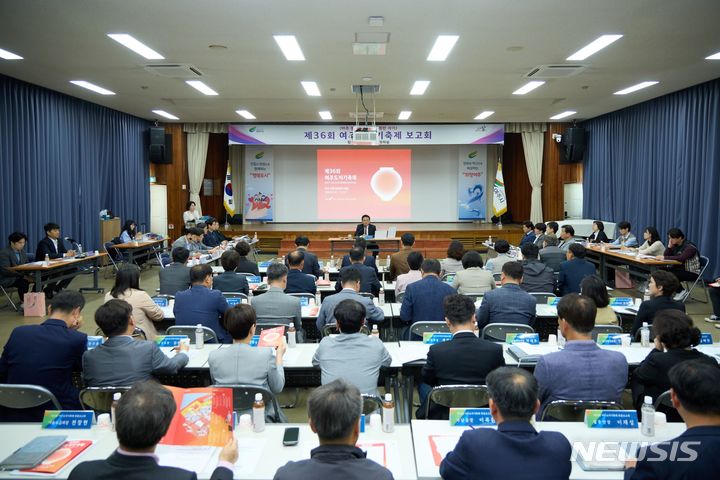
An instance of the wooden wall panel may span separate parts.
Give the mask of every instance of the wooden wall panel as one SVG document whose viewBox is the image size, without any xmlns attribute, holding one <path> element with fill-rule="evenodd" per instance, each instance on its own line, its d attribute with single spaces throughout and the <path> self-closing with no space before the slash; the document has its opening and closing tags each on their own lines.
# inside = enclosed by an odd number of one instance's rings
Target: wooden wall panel
<svg viewBox="0 0 720 480">
<path fill-rule="evenodd" d="M 531 187 L 527 173 L 521 135 L 518 133 L 506 133 L 503 151 L 503 176 L 505 183 L 505 188 L 507 197 L 508 211 L 512 217 L 515 223 L 523 222 L 528 219 L 530 215 L 531 195 Z"/>
<path fill-rule="evenodd" d="M 564 149 L 552 138 L 552 134 L 558 133 L 563 135 L 570 124 L 550 123 L 545 136 L 543 159 L 543 172 L 542 176 L 543 188 L 542 196 L 544 221 L 564 219 L 564 183 L 583 183 L 583 164 L 560 164 L 560 159 Z"/>
<path fill-rule="evenodd" d="M 221 224 L 224 222 L 223 191 L 228 158 L 228 138 L 227 134 L 217 134 L 211 133 L 209 138 L 204 177 L 204 179 L 212 179 L 214 186 L 213 191 L 213 195 L 209 196 L 204 195 L 204 189 L 201 190 L 200 199 L 202 206 L 203 215 L 208 215 L 219 219 Z"/>
<path fill-rule="evenodd" d="M 167 185 L 168 235 L 173 239 L 178 238 L 181 234 L 183 224 L 182 217 L 186 204 L 189 199 L 189 183 L 187 169 L 186 135 L 183 131 L 181 124 L 166 124 L 164 133 L 172 135 L 173 157 L 173 164 L 151 164 L 150 175 L 156 177 L 156 183 Z"/>
</svg>

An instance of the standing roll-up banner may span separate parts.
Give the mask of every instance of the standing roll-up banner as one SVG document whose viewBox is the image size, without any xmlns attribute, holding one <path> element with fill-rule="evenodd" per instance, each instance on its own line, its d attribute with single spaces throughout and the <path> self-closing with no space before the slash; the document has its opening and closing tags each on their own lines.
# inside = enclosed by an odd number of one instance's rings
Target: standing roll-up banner
<svg viewBox="0 0 720 480">
<path fill-rule="evenodd" d="M 458 190 L 457 194 L 458 212 L 458 220 L 486 220 L 486 195 L 487 147 L 483 145 L 460 145 L 458 151 Z"/>
<path fill-rule="evenodd" d="M 245 189 L 243 202 L 244 206 L 244 220 L 267 221 L 273 221 L 274 194 L 273 150 L 269 147 L 260 147 L 246 146 L 245 151 Z"/>
</svg>

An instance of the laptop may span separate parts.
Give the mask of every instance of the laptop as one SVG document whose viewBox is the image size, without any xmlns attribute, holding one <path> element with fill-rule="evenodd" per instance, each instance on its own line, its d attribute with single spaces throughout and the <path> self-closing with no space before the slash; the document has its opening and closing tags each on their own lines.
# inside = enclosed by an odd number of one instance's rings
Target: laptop
<svg viewBox="0 0 720 480">
<path fill-rule="evenodd" d="M 387 233 L 389 233 L 385 230 L 376 230 L 374 238 L 377 239 L 384 239 L 388 238 Z"/>
<path fill-rule="evenodd" d="M 390 227 L 387 232 L 387 238 L 396 238 L 397 227 L 393 226 L 394 227 Z"/>
<path fill-rule="evenodd" d="M 510 345 L 508 348 L 508 352 L 510 356 L 519 362 L 537 362 L 539 358 L 539 355 L 533 355 L 529 354 L 524 351 L 517 345 Z"/>
</svg>

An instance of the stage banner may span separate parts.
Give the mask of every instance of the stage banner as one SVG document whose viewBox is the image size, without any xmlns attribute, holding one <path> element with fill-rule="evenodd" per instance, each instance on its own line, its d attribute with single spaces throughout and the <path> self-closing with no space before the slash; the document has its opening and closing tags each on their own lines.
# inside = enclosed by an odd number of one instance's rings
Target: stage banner
<svg viewBox="0 0 720 480">
<path fill-rule="evenodd" d="M 378 125 L 379 145 L 433 145 L 450 144 L 454 145 L 473 144 L 504 144 L 504 124 L 474 124 L 404 125 Z M 229 144 L 258 145 L 331 145 L 342 146 L 351 145 L 354 125 L 313 125 L 236 124 L 228 126 Z"/>
<path fill-rule="evenodd" d="M 502 163 L 498 161 L 496 176 L 493 189 L 493 210 L 494 216 L 498 217 L 507 212 L 507 202 L 505 190 L 504 181 L 502 170 Z"/>
<path fill-rule="evenodd" d="M 245 175 L 244 220 L 273 221 L 274 193 L 273 153 L 271 148 L 255 147 L 246 147 L 245 152 L 245 162 L 244 169 Z"/>
<path fill-rule="evenodd" d="M 485 146 L 459 146 L 458 165 L 458 220 L 486 220 L 486 198 L 485 193 L 486 189 L 487 151 Z"/>
</svg>

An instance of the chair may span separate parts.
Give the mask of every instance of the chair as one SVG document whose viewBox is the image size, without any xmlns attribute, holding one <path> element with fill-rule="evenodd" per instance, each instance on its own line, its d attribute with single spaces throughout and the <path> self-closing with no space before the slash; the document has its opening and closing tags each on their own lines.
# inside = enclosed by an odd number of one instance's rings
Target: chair
<svg viewBox="0 0 720 480">
<path fill-rule="evenodd" d="M 185 335 L 189 337 L 191 344 L 195 344 L 195 332 L 198 326 L 181 326 L 175 325 L 167 328 L 166 335 Z M 215 331 L 208 327 L 202 326 L 204 337 L 204 343 L 219 343 L 217 335 Z"/>
<path fill-rule="evenodd" d="M 527 292 L 534 296 L 536 300 L 536 304 L 547 304 L 548 300 L 548 299 L 555 298 L 557 296 L 553 293 L 547 293 Z"/>
<path fill-rule="evenodd" d="M 84 410 L 92 410 L 98 413 L 107 413 L 111 411 L 111 406 L 113 399 L 114 393 L 126 393 L 131 387 L 129 386 L 120 386 L 116 387 L 87 387 L 81 390 L 79 396 L 80 404 Z"/>
<path fill-rule="evenodd" d="M 690 298 L 693 291 L 698 284 L 701 284 L 705 294 L 705 301 L 701 300 L 693 299 L 703 303 L 708 303 L 709 299 L 707 290 L 707 286 L 703 278 L 705 272 L 709 263 L 709 258 L 705 256 L 699 256 L 700 271 L 698 276 L 685 294 L 682 301 L 684 303 Z"/>
<path fill-rule="evenodd" d="M 223 296 L 226 300 L 231 299 L 237 299 L 237 298 L 241 299 L 242 304 L 243 303 L 249 303 L 248 296 L 246 294 L 238 292 L 221 292 Z"/>
<path fill-rule="evenodd" d="M 132 338 L 133 338 L 137 340 L 147 340 L 147 337 L 144 331 L 138 327 L 135 327 L 133 333 L 131 334 Z M 97 327 L 95 333 L 96 336 L 105 336 L 104 333 L 100 327 Z"/>
<path fill-rule="evenodd" d="M 484 294 L 484 292 L 464 292 L 466 293 L 461 294 L 470 298 L 475 302 L 483 298 Z"/>
<path fill-rule="evenodd" d="M 494 272 L 493 277 L 496 283 L 501 281 L 501 273 L 495 273 Z"/>
<path fill-rule="evenodd" d="M 276 397 L 271 391 L 261 386 L 244 384 L 224 385 L 216 385 L 211 385 L 212 388 L 231 388 L 233 392 L 233 411 L 238 412 L 247 412 L 251 411 L 255 398 L 255 393 L 261 393 L 266 406 L 266 414 L 273 423 L 283 423 L 282 420 L 280 407 Z M 272 411 L 268 412 L 269 404 L 273 407 Z"/>
<path fill-rule="evenodd" d="M 283 335 L 287 335 L 287 332 L 289 325 L 285 323 L 261 323 L 256 323 L 255 335 L 260 335 L 262 331 L 270 329 L 279 327 L 283 327 Z"/>
<path fill-rule="evenodd" d="M 410 328 L 411 339 L 413 334 L 422 337 L 424 333 L 449 332 L 449 328 L 445 322 L 429 321 L 421 321 L 413 323 Z"/>
<path fill-rule="evenodd" d="M 323 326 L 321 333 L 323 338 L 324 337 L 331 335 L 340 333 L 337 328 L 336 324 L 327 324 Z M 370 331 L 367 325 L 363 325 L 360 329 L 359 333 L 363 333 L 370 336 Z"/>
<path fill-rule="evenodd" d="M 674 409 L 676 408 L 672 405 L 670 390 L 667 390 L 660 395 L 656 400 L 654 406 L 656 410 L 661 407 L 668 407 Z"/>
<path fill-rule="evenodd" d="M 622 334 L 623 332 L 621 325 L 596 325 L 591 332 L 591 334 L 593 341 L 597 341 L 598 334 L 616 334 L 614 333 Z"/>
<path fill-rule="evenodd" d="M 0 289 L 4 295 L 7 299 L 9 303 L 15 311 L 18 311 L 18 307 L 16 305 L 12 300 L 10 295 L 13 291 L 17 291 L 18 290 L 14 287 L 8 287 L 7 289 L 1 285 L 0 284 Z M 20 299 L 20 303 L 22 303 L 23 299 Z"/>
<path fill-rule="evenodd" d="M 540 421 L 580 422 L 584 421 L 585 410 L 591 409 L 600 410 L 622 410 L 622 406 L 615 402 L 601 401 L 565 400 L 556 400 L 547 405 L 544 410 Z"/>
<path fill-rule="evenodd" d="M 358 292 L 360 296 L 363 296 L 368 298 L 373 299 L 375 298 L 373 294 L 368 292 Z"/>
<path fill-rule="evenodd" d="M 294 324 L 295 316 L 282 316 L 266 315 L 261 316 L 257 316 L 256 320 L 257 324 L 271 324 L 289 326 L 290 324 Z"/>
<path fill-rule="evenodd" d="M 434 387 L 430 392 L 427 398 L 425 406 L 425 418 L 429 418 L 430 409 L 432 404 L 440 405 L 447 408 L 460 407 L 486 407 L 489 402 L 489 393 L 487 387 L 483 385 L 444 385 Z"/>
<path fill-rule="evenodd" d="M 362 414 L 369 415 L 377 411 L 381 411 L 383 403 L 382 399 L 379 396 L 370 394 L 362 394 L 363 405 Z"/>
<path fill-rule="evenodd" d="M 396 303 L 402 303 L 405 295 L 405 291 L 395 295 L 396 301 Z"/>
<path fill-rule="evenodd" d="M 441 278 L 442 281 L 445 282 L 452 283 L 456 274 L 454 273 L 445 273 Z"/>
<path fill-rule="evenodd" d="M 529 325 L 517 323 L 490 323 L 483 328 L 481 334 L 481 338 L 492 341 L 501 342 L 505 342 L 507 333 L 535 333 L 534 329 Z"/>
<path fill-rule="evenodd" d="M 61 406 L 54 394 L 45 388 L 37 385 L 25 384 L 0 384 L 0 406 L 15 409 L 23 409 L 34 408 L 50 402 L 55 410 L 62 410 Z"/>
</svg>

